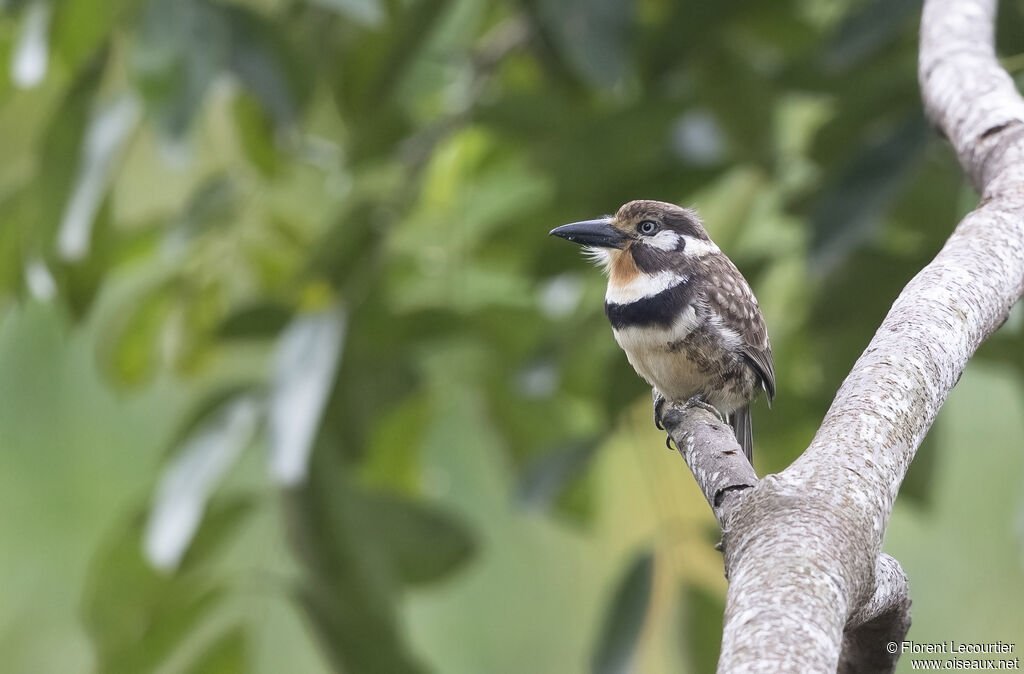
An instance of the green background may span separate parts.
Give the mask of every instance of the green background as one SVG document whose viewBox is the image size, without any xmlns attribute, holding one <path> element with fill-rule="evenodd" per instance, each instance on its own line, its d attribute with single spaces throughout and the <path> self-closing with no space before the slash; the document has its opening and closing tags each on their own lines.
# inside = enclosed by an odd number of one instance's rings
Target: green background
<svg viewBox="0 0 1024 674">
<path fill-rule="evenodd" d="M 915 73 L 917 2 L 777 2 L 366 0 L 70 0 L 0 4 L 0 669 L 5 672 L 690 672 L 714 670 L 725 590 L 714 520 L 686 468 L 651 424 L 649 393 L 618 351 L 602 313 L 603 278 L 572 246 L 546 235 L 556 225 L 609 212 L 633 197 L 693 205 L 757 292 L 772 337 L 779 390 L 773 408 L 755 407 L 758 473 L 780 471 L 808 444 L 836 389 L 906 281 L 937 252 L 957 220 L 977 202 L 948 148 L 922 119 Z M 1024 318 L 1017 310 L 970 364 L 921 449 L 896 505 L 884 546 L 910 575 L 915 641 L 1024 641 L 1024 414 Z M 183 558 L 156 571 L 144 555 L 143 535 L 166 476 L 205 431 L 220 439 L 206 449 L 231 453 L 222 414 L 240 400 L 257 401 L 258 420 L 222 473 L 205 467 L 188 484 L 211 480 L 201 525 Z M 308 481 L 286 485 L 271 466 L 301 424 L 288 402 L 315 413 Z M 1003 3 L 998 48 L 1015 76 L 1024 44 L 1019 6 Z M 315 340 L 312 325 L 342 327 L 344 338 Z M 298 334 L 310 341 L 290 360 L 282 347 Z M 68 233 L 85 234 L 87 249 L 67 252 Z"/>
</svg>

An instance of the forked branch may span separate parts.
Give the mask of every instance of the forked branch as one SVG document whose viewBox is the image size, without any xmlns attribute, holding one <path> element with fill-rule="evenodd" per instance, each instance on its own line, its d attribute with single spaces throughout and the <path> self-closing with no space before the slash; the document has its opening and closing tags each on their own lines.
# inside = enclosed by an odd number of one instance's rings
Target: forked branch
<svg viewBox="0 0 1024 674">
<path fill-rule="evenodd" d="M 982 195 L 980 205 L 960 222 L 939 254 L 904 289 L 836 395 L 811 445 L 791 466 L 752 485 L 751 474 L 735 460 L 735 444 L 724 425 L 698 408 L 670 407 L 662 417 L 722 525 L 726 572 L 730 580 L 719 672 L 829 671 L 860 672 L 892 671 L 897 657 L 886 652 L 886 641 L 901 641 L 910 623 L 906 577 L 895 560 L 881 553 L 882 540 L 899 487 L 920 443 L 974 351 L 1002 323 L 1024 290 L 1024 104 L 1008 74 L 999 66 L 994 49 L 995 0 L 926 0 L 922 16 L 919 77 L 926 114 L 950 141 L 965 172 Z"/>
</svg>

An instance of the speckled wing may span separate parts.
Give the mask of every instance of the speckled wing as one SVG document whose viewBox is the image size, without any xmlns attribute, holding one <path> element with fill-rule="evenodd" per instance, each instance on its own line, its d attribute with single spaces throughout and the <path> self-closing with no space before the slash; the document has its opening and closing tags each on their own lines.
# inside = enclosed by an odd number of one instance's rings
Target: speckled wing
<svg viewBox="0 0 1024 674">
<path fill-rule="evenodd" d="M 724 327 L 734 330 L 740 337 L 740 351 L 757 373 L 770 402 L 775 394 L 775 378 L 770 344 L 766 326 L 756 299 L 745 279 L 732 262 L 722 255 L 719 259 L 721 266 L 714 275 L 721 279 L 720 283 L 712 286 L 711 294 L 715 301 L 715 307 L 722 319 Z"/>
</svg>

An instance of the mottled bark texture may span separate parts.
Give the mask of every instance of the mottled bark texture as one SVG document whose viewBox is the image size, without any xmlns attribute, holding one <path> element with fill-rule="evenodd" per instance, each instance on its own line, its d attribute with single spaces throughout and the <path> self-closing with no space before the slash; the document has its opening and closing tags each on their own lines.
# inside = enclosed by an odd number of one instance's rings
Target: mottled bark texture
<svg viewBox="0 0 1024 674">
<path fill-rule="evenodd" d="M 739 497 L 757 484 L 758 478 L 736 439 L 733 430 L 716 415 L 704 408 L 684 405 L 666 405 L 661 420 L 692 472 L 721 526 L 725 528 L 725 516 Z"/>
<path fill-rule="evenodd" d="M 982 195 L 980 206 L 962 220 L 936 258 L 907 285 L 837 393 L 810 447 L 786 470 L 758 481 L 736 458 L 737 446 L 722 423 L 700 407 L 668 406 L 662 418 L 722 525 L 726 574 L 730 579 L 719 672 L 884 672 L 893 670 L 896 658 L 885 650 L 888 641 L 901 641 L 909 626 L 909 602 L 906 577 L 895 560 L 881 553 L 882 540 L 901 481 L 923 437 L 974 351 L 1004 320 L 1024 289 L 1024 104 L 1008 74 L 997 65 L 993 41 L 996 0 L 926 0 L 922 17 L 919 74 L 926 115 L 949 139 L 964 170 Z"/>
</svg>

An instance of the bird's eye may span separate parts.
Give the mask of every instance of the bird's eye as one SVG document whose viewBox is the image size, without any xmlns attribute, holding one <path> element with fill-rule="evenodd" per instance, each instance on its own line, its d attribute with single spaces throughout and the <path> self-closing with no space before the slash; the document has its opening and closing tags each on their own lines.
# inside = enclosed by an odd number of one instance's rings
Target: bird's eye
<svg viewBox="0 0 1024 674">
<path fill-rule="evenodd" d="M 637 231 L 641 234 L 646 235 L 650 235 L 654 233 L 659 229 L 657 223 L 651 220 L 644 220 L 639 223 L 637 227 Z"/>
</svg>

